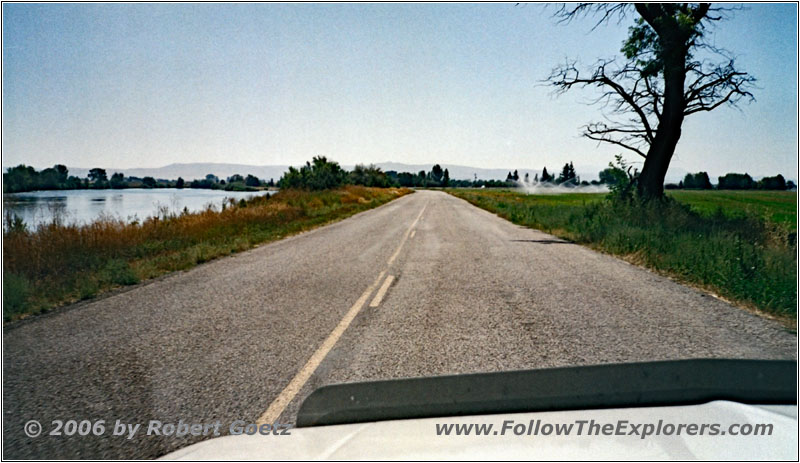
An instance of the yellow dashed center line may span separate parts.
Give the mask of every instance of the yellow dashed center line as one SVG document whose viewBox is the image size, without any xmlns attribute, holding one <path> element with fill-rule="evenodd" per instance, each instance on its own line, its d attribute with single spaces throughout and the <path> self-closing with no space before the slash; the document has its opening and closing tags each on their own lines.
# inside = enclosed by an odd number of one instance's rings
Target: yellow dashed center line
<svg viewBox="0 0 800 463">
<path fill-rule="evenodd" d="M 382 286 L 380 288 L 371 302 L 369 307 L 378 307 L 386 293 L 394 278 L 394 275 L 388 275 Z"/>
<path fill-rule="evenodd" d="M 306 363 L 283 390 L 274 400 L 263 414 L 257 420 L 258 424 L 274 423 L 312 375 L 363 307 L 371 294 L 379 284 L 387 272 L 388 268 L 381 272 L 376 280 L 371 284 L 351 307 L 339 323 L 312 355 Z M 405 233 L 397 249 L 387 262 L 387 267 L 391 265 L 398 256 L 409 236 L 413 236 L 412 231 L 420 219 L 428 203 L 426 203 L 414 221 Z M 375 307 L 380 304 L 395 276 L 389 275 L 386 279 L 369 306 Z"/>
</svg>

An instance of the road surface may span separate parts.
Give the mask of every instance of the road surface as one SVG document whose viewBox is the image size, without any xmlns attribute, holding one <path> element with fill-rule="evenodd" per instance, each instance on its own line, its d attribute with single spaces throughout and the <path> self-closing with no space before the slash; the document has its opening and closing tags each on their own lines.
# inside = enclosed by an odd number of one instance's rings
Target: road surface
<svg viewBox="0 0 800 463">
<path fill-rule="evenodd" d="M 5 458 L 154 458 L 204 437 L 147 437 L 142 428 L 131 440 L 121 436 L 49 436 L 53 420 L 104 420 L 108 428 L 120 423 L 173 422 L 292 422 L 302 399 L 318 386 L 349 381 L 619 362 L 708 357 L 795 359 L 797 337 L 781 326 L 625 262 L 511 223 L 442 192 L 420 191 L 349 219 L 119 292 L 4 328 L 3 375 L 3 454 Z M 30 439 L 22 430 L 30 419 L 43 424 L 44 434 Z"/>
</svg>

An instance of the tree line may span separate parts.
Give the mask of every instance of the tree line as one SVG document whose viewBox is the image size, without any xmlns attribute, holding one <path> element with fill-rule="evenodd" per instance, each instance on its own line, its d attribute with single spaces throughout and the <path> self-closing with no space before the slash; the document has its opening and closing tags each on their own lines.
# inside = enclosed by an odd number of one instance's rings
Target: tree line
<svg viewBox="0 0 800 463">
<path fill-rule="evenodd" d="M 279 188 L 291 188 L 313 190 L 331 189 L 346 185 L 359 185 L 371 187 L 467 187 L 476 186 L 499 187 L 511 187 L 516 186 L 515 182 L 496 180 L 455 180 L 450 178 L 449 170 L 436 163 L 427 173 L 424 169 L 415 173 L 409 172 L 385 171 L 373 165 L 356 165 L 353 170 L 349 172 L 341 167 L 337 162 L 329 160 L 324 156 L 317 156 L 299 168 L 291 167 L 279 180 L 277 184 Z"/>
<path fill-rule="evenodd" d="M 271 179 L 265 182 L 252 175 L 243 176 L 238 174 L 233 175 L 225 179 L 221 179 L 210 173 L 203 179 L 187 182 L 181 177 L 175 180 L 157 179 L 151 176 L 140 177 L 126 176 L 120 172 L 115 172 L 109 177 L 107 171 L 101 168 L 92 168 L 85 178 L 70 175 L 67 167 L 60 164 L 38 171 L 33 167 L 22 164 L 8 169 L 3 175 L 3 193 L 9 193 L 42 190 L 106 189 L 147 188 L 179 188 L 218 189 L 232 191 L 246 191 L 264 187 L 274 186 L 275 182 Z"/>
<path fill-rule="evenodd" d="M 671 183 L 665 185 L 665 189 L 694 189 L 705 190 L 709 189 L 728 190 L 790 190 L 796 188 L 796 184 L 792 180 L 786 181 L 784 177 L 780 174 L 770 177 L 764 177 L 756 182 L 748 173 L 729 173 L 723 176 L 718 177 L 718 182 L 716 186 L 711 184 L 710 178 L 706 172 L 689 173 L 677 184 Z"/>
<path fill-rule="evenodd" d="M 466 188 L 470 187 L 503 188 L 511 188 L 518 187 L 521 180 L 527 183 L 532 182 L 568 186 L 614 184 L 627 175 L 623 170 L 611 166 L 600 173 L 600 180 L 581 181 L 572 162 L 566 163 L 558 175 L 549 173 L 546 167 L 542 170 L 541 177 L 537 172 L 532 179 L 527 172 L 522 180 L 517 170 L 509 172 L 505 180 L 483 180 L 476 177 L 472 180 L 450 178 L 449 170 L 436 163 L 429 171 L 410 172 L 384 171 L 373 165 L 356 165 L 353 171 L 348 172 L 337 163 L 319 155 L 299 168 L 290 167 L 277 183 L 278 188 L 291 188 L 313 190 L 336 188 L 348 184 L 375 187 L 441 187 Z"/>
<path fill-rule="evenodd" d="M 624 169 L 611 165 L 599 173 L 599 180 L 583 181 L 577 176 L 572 162 L 566 163 L 558 175 L 552 174 L 545 168 L 531 178 L 528 172 L 521 178 L 517 170 L 509 171 L 505 180 L 451 179 L 448 169 L 436 164 L 428 171 L 410 172 L 384 171 L 373 165 L 356 165 L 352 171 L 345 170 L 338 163 L 320 155 L 300 168 L 290 167 L 277 183 L 272 180 L 263 181 L 252 175 L 243 176 L 238 174 L 222 179 L 211 173 L 204 178 L 186 182 L 181 176 L 176 180 L 157 179 L 148 176 L 141 178 L 114 172 L 109 178 L 105 168 L 92 168 L 85 179 L 70 175 L 66 166 L 60 164 L 38 171 L 31 166 L 21 165 L 7 169 L 3 176 L 3 192 L 8 193 L 42 190 L 96 189 L 154 188 L 174 188 L 215 189 L 230 191 L 250 191 L 264 187 L 293 188 L 315 190 L 336 188 L 348 184 L 372 187 L 460 187 L 513 188 L 519 186 L 519 182 L 571 186 L 606 185 L 613 186 L 625 181 L 629 175 Z M 781 175 L 754 180 L 749 174 L 729 173 L 718 178 L 718 183 L 714 187 L 706 171 L 687 175 L 681 182 L 665 184 L 665 189 L 671 189 L 784 190 L 797 188 L 793 181 L 788 181 Z"/>
</svg>

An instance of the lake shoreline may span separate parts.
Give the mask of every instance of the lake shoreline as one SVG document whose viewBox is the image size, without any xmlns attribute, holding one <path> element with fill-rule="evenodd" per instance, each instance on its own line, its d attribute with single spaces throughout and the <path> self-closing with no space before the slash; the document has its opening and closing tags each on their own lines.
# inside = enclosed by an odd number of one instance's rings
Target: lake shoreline
<svg viewBox="0 0 800 463">
<path fill-rule="evenodd" d="M 161 188 L 126 188 L 118 189 L 38 190 L 29 192 L 3 193 L 3 207 L 6 215 L 17 215 L 30 229 L 35 229 L 54 220 L 67 224 L 85 225 L 103 216 L 109 216 L 129 222 L 141 221 L 153 216 L 163 215 L 165 207 L 169 212 L 179 213 L 184 211 L 197 212 L 205 209 L 210 205 L 217 209 L 231 198 L 235 200 L 247 199 L 255 196 L 274 195 L 278 189 L 264 189 L 253 191 L 227 191 L 219 189 Z"/>
<path fill-rule="evenodd" d="M 174 213 L 146 219 L 139 223 L 129 223 L 103 217 L 83 226 L 53 223 L 35 230 L 23 228 L 4 231 L 3 288 L 4 323 L 47 312 L 57 307 L 92 298 L 111 289 L 134 285 L 179 270 L 185 270 L 205 262 L 324 225 L 381 205 L 412 192 L 401 188 L 373 188 L 348 186 L 337 190 L 319 191 L 285 190 L 275 194 L 231 201 L 219 211 L 208 209 L 199 212 Z"/>
</svg>

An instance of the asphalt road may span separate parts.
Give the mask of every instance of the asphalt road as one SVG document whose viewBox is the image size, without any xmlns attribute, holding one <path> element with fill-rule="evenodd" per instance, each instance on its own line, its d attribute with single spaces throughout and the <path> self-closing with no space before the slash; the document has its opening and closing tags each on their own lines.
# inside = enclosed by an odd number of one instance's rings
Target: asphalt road
<svg viewBox="0 0 800 463">
<path fill-rule="evenodd" d="M 708 357 L 794 359 L 798 338 L 777 324 L 622 261 L 513 224 L 442 192 L 420 191 L 340 222 L 129 289 L 3 329 L 3 457 L 8 458 L 153 458 L 203 438 L 146 436 L 143 428 L 131 439 L 110 435 L 115 422 L 147 424 L 151 420 L 200 423 L 269 420 L 292 422 L 300 402 L 316 387 L 336 382 L 617 362 Z M 106 420 L 105 436 L 51 436 L 52 420 Z M 22 432 L 29 419 L 41 422 L 44 433 L 34 439 Z"/>
</svg>

